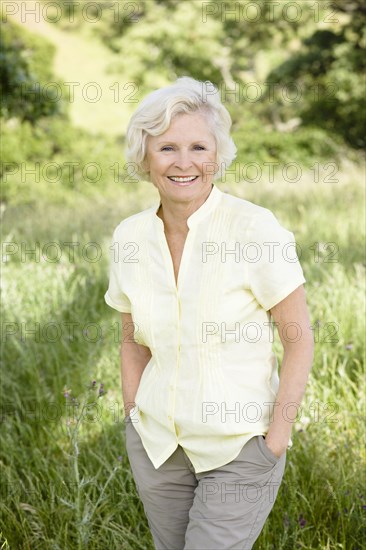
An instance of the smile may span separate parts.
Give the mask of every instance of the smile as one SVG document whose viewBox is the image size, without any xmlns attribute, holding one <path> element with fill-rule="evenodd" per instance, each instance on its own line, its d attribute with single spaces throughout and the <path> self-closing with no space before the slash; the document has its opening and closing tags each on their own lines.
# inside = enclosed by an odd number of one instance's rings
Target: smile
<svg viewBox="0 0 366 550">
<path fill-rule="evenodd" d="M 184 177 L 174 176 L 168 176 L 169 179 L 174 182 L 179 183 L 190 183 L 194 181 L 199 177 L 197 176 L 188 176 Z"/>
</svg>

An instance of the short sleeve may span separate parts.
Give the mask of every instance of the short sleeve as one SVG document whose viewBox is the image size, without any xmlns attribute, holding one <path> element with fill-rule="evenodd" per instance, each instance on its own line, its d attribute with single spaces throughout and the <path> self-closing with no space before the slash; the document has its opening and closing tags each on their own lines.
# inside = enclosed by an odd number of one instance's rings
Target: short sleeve
<svg viewBox="0 0 366 550">
<path fill-rule="evenodd" d="M 248 286 L 260 305 L 267 311 L 281 301 L 302 284 L 306 282 L 298 256 L 294 234 L 280 225 L 277 219 L 269 209 L 265 214 L 258 215 L 253 219 L 247 232 L 245 262 L 247 269 Z"/>
<path fill-rule="evenodd" d="M 113 236 L 109 250 L 110 250 L 109 259 L 109 286 L 104 296 L 105 302 L 111 307 L 120 312 L 131 313 L 131 302 L 121 289 L 122 277 L 121 269 L 123 264 L 118 251 L 119 249 L 117 236 L 117 230 L 115 230 Z"/>
</svg>

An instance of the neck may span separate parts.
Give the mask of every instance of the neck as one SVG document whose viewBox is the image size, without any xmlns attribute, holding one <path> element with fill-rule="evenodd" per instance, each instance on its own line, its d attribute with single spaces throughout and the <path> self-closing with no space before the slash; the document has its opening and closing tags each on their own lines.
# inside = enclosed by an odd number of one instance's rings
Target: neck
<svg viewBox="0 0 366 550">
<path fill-rule="evenodd" d="M 186 235 L 189 230 L 187 220 L 206 200 L 210 194 L 213 186 L 211 186 L 205 195 L 199 197 L 199 198 L 188 203 L 178 204 L 173 202 L 167 201 L 163 198 L 161 198 L 161 204 L 156 215 L 163 221 L 165 233 L 172 235 Z"/>
</svg>

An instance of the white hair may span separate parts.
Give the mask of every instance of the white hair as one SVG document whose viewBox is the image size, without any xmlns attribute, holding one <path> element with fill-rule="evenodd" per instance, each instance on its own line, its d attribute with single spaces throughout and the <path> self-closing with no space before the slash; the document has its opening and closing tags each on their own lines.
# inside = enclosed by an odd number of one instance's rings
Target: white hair
<svg viewBox="0 0 366 550">
<path fill-rule="evenodd" d="M 173 117 L 182 113 L 198 113 L 206 116 L 216 142 L 216 162 L 219 168 L 213 179 L 221 178 L 236 156 L 237 149 L 230 135 L 230 130 L 232 123 L 230 114 L 221 101 L 218 89 L 209 81 L 199 81 L 189 77 L 180 77 L 172 84 L 149 93 L 141 102 L 132 116 L 127 127 L 125 156 L 127 161 L 133 164 L 133 172 L 129 166 L 129 172 L 139 179 L 148 180 L 150 175 L 144 170 L 144 162 L 146 154 L 146 140 L 148 135 L 155 136 L 163 134 L 169 127 Z"/>
</svg>

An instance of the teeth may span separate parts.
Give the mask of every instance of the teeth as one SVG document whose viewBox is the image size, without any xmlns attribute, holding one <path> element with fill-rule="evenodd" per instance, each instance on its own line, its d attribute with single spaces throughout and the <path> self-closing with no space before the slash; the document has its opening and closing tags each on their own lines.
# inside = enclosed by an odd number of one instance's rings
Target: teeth
<svg viewBox="0 0 366 550">
<path fill-rule="evenodd" d="M 169 179 L 170 179 L 177 182 L 187 182 L 192 181 L 198 176 L 194 176 L 190 177 L 169 177 Z"/>
</svg>

